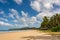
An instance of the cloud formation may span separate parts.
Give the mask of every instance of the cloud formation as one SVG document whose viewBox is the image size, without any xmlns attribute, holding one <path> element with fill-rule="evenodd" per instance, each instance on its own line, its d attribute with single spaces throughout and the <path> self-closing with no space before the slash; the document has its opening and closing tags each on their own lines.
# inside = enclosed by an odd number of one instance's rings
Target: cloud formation
<svg viewBox="0 0 60 40">
<path fill-rule="evenodd" d="M 4 14 L 4 11 L 0 11 L 0 14 Z"/>
<path fill-rule="evenodd" d="M 55 10 L 54 12 L 52 11 L 54 7 L 53 4 L 60 6 L 59 4 L 60 4 L 60 0 L 34 0 L 34 1 L 31 1 L 30 5 L 33 10 L 35 10 L 40 13 L 37 16 L 39 16 L 39 17 L 44 17 L 44 16 L 52 16 L 54 13 L 58 13 L 57 11 L 59 11 L 60 9 L 59 10 L 57 9 L 57 10 Z M 59 13 L 60 13 L 60 12 Z"/>
<path fill-rule="evenodd" d="M 37 10 L 35 11 L 38 11 L 40 8 L 41 11 L 40 7 L 41 8 L 42 6 L 44 10 L 45 9 L 52 9 L 53 8 L 53 4 L 59 5 L 60 4 L 60 0 L 35 0 L 30 2 L 32 3 L 30 4 L 33 9 L 36 8 L 37 9 L 38 7 L 39 9 Z M 34 7 L 34 5 L 35 5 L 35 6 Z"/>
<path fill-rule="evenodd" d="M 17 4 L 21 4 L 22 2 L 22 0 L 14 0 Z"/>
<path fill-rule="evenodd" d="M 4 4 L 5 3 L 7 3 L 7 0 L 0 0 L 0 2 Z"/>
<path fill-rule="evenodd" d="M 0 22 L 0 26 L 11 26 L 9 27 L 14 26 L 12 24 L 1 21 Z"/>
<path fill-rule="evenodd" d="M 30 16 L 30 14 L 27 10 L 23 9 L 25 10 L 20 10 L 18 9 L 20 11 L 15 10 L 17 9 L 12 8 L 9 9 L 9 11 L 8 16 L 7 14 L 6 16 L 4 11 L 0 11 L 0 15 L 1 13 L 3 15 L 2 19 L 0 16 L 0 25 L 3 26 L 9 26 L 13 25 L 15 27 L 39 27 L 41 22 L 42 22 L 42 18 L 45 16 L 50 17 L 55 14 L 58 13 L 60 13 L 60 8 L 56 7 L 53 6 L 56 5 L 60 7 L 60 0 L 32 0 L 34 1 L 30 0 L 30 4 L 29 4 L 31 8 L 37 12 L 38 13 L 34 16 Z M 22 0 L 14 0 L 12 1 L 16 2 L 19 6 L 20 8 L 20 4 L 22 3 Z M 27 7 L 25 4 L 24 5 Z M 1 0 L 0 1 L 1 3 Z M 56 9 L 55 10 L 55 8 L 56 8 Z M 30 10 L 29 9 L 29 11 L 30 11 Z"/>
<path fill-rule="evenodd" d="M 35 10 L 39 12 L 40 10 L 41 12 L 41 5 L 39 1 L 31 1 L 31 2 L 30 6 Z"/>
<path fill-rule="evenodd" d="M 12 19 L 15 19 L 16 16 L 16 19 L 19 19 L 19 15 L 17 10 L 13 9 L 9 9 L 10 12 L 9 15 Z"/>
</svg>

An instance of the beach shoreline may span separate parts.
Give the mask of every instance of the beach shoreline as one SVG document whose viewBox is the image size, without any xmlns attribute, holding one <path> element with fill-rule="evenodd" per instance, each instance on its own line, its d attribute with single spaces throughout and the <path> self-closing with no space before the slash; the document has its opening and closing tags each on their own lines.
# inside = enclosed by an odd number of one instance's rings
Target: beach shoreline
<svg viewBox="0 0 60 40">
<path fill-rule="evenodd" d="M 0 40 L 34 40 L 35 39 L 35 40 L 38 40 L 39 39 L 39 40 L 45 40 L 46 39 L 47 40 L 47 39 L 50 40 L 51 39 L 51 35 L 48 35 L 49 34 L 43 33 L 43 32 L 40 32 L 36 30 L 23 30 L 23 31 L 16 31 L 16 32 L 5 32 L 5 33 L 0 33 Z M 45 38 L 45 39 L 42 38 Z M 46 38 L 48 38 L 46 39 Z M 46 38 L 45 37 L 46 37 Z M 50 39 L 49 38 L 50 38 Z"/>
</svg>

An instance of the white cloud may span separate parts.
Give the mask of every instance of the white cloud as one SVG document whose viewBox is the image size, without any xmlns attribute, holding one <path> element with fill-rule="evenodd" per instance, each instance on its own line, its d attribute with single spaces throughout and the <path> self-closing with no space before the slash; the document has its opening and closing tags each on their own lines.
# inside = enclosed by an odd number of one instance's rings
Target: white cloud
<svg viewBox="0 0 60 40">
<path fill-rule="evenodd" d="M 47 9 L 52 9 L 53 7 L 54 6 L 50 3 L 44 3 L 44 7 Z"/>
<path fill-rule="evenodd" d="M 57 10 L 53 10 L 53 13 L 60 13 L 60 8 L 55 9 Z"/>
<path fill-rule="evenodd" d="M 14 25 L 1 21 L 0 22 L 0 26 L 12 26 Z"/>
<path fill-rule="evenodd" d="M 36 12 L 40 12 L 36 15 L 36 17 L 39 21 L 36 22 L 41 22 L 43 17 L 45 16 L 50 17 L 55 14 L 58 13 L 60 13 L 60 9 L 53 10 L 54 6 L 52 5 L 55 4 L 59 6 L 60 6 L 60 0 L 32 0 L 34 1 L 31 0 L 31 1 L 30 5 L 32 9 L 38 11 Z"/>
<path fill-rule="evenodd" d="M 0 20 L 8 22 L 8 19 L 4 18 L 0 18 Z"/>
<path fill-rule="evenodd" d="M 59 6 L 60 6 L 60 0 L 35 0 L 31 1 L 30 5 L 32 9 L 36 10 L 38 12 L 47 10 L 45 11 L 49 11 L 53 9 L 53 4 L 55 4 Z"/>
<path fill-rule="evenodd" d="M 6 23 L 6 22 L 9 22 L 9 20 L 8 19 L 9 19 L 9 17 L 13 19 L 12 21 L 14 23 L 14 26 L 16 26 L 16 27 L 25 27 L 25 26 L 31 26 L 32 27 L 32 26 L 40 26 L 40 24 L 42 21 L 41 21 L 44 16 L 51 17 L 53 15 L 57 13 L 60 13 L 60 9 L 52 10 L 54 8 L 53 4 L 55 4 L 57 5 L 60 6 L 60 0 L 34 0 L 33 1 L 31 0 L 31 2 L 30 5 L 32 9 L 38 12 L 38 14 L 35 16 L 30 17 L 30 15 L 28 15 L 28 12 L 21 11 L 22 17 L 19 15 L 19 12 L 16 10 L 15 9 L 9 9 L 9 16 L 7 16 L 7 18 L 4 17 L 4 18 L 0 18 L 0 26 L 11 26 L 12 24 L 9 23 Z M 22 3 L 22 0 L 14 0 L 14 2 L 16 2 L 17 4 L 21 4 Z M 3 14 L 4 15 L 4 11 L 0 11 L 0 14 Z M 4 3 L 2 0 L 0 0 L 0 2 L 3 2 Z M 3 21 L 6 21 L 6 22 L 3 22 Z M 52 10 L 52 13 L 51 10 Z M 1 20 L 3 20 L 1 21 Z M 5 15 L 6 16 L 6 15 Z M 8 18 L 8 19 L 7 19 Z"/>
<path fill-rule="evenodd" d="M 54 2 L 55 4 L 60 6 L 60 0 L 54 0 L 53 4 Z"/>
<path fill-rule="evenodd" d="M 28 15 L 28 13 L 26 13 L 23 11 L 21 11 L 23 17 L 27 17 Z"/>
<path fill-rule="evenodd" d="M 28 26 L 28 22 L 27 17 L 25 20 L 25 17 L 21 17 L 20 20 L 22 27 L 27 27 Z"/>
<path fill-rule="evenodd" d="M 14 15 L 9 13 L 9 17 L 13 18 L 14 20 Z"/>
<path fill-rule="evenodd" d="M 31 19 L 31 23 L 32 22 L 38 21 L 35 19 L 37 18 L 33 16 Z"/>
<path fill-rule="evenodd" d="M 13 9 L 9 9 L 10 11 L 9 16 L 14 19 L 16 17 L 18 19 L 19 19 L 19 15 L 17 10 Z"/>
<path fill-rule="evenodd" d="M 0 0 L 1 3 L 7 3 L 7 0 Z"/>
<path fill-rule="evenodd" d="M 30 16 L 26 13 L 28 12 L 21 11 L 22 15 L 21 19 L 20 17 L 20 22 L 22 23 L 23 27 L 29 26 L 33 26 L 36 22 L 37 24 L 37 18 L 35 16 L 31 17 L 28 17 Z"/>
<path fill-rule="evenodd" d="M 30 22 L 30 24 L 33 24 L 37 22 L 37 18 L 35 17 L 31 17 Z"/>
<path fill-rule="evenodd" d="M 45 17 L 43 16 L 51 17 L 54 13 L 49 12 L 45 11 L 45 12 L 40 13 L 36 16 L 41 18 Z"/>
<path fill-rule="evenodd" d="M 26 23 L 27 22 L 23 23 L 23 27 L 25 27 L 30 26 Z"/>
<path fill-rule="evenodd" d="M 28 17 L 24 18 L 26 17 L 22 17 L 21 20 L 23 26 L 34 27 L 39 26 L 40 25 L 40 21 L 38 21 L 36 16 L 29 17 L 27 14 Z M 36 25 L 36 23 L 37 23 L 37 24 Z"/>
<path fill-rule="evenodd" d="M 14 23 L 18 22 L 18 20 L 13 20 Z"/>
<path fill-rule="evenodd" d="M 22 17 L 19 19 L 23 26 L 24 27 L 28 26 L 28 22 L 27 24 L 28 18 L 28 14 L 26 12 L 22 11 L 21 10 Z"/>
<path fill-rule="evenodd" d="M 23 16 L 20 20 L 22 22 L 26 22 L 26 20 Z"/>
<path fill-rule="evenodd" d="M 0 11 L 0 14 L 4 14 L 4 11 Z"/>
<path fill-rule="evenodd" d="M 31 1 L 31 2 L 30 6 L 33 7 L 31 8 L 39 12 L 41 9 L 41 5 L 39 1 Z"/>
<path fill-rule="evenodd" d="M 14 0 L 17 4 L 21 4 L 22 2 L 22 0 Z"/>
</svg>

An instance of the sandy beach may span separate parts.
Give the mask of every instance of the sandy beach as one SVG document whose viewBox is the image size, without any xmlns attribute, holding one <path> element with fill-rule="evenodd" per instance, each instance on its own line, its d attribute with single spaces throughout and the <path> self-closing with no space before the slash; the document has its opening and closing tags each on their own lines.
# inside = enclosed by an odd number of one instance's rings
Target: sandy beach
<svg viewBox="0 0 60 40">
<path fill-rule="evenodd" d="M 51 35 L 45 34 L 47 33 L 40 32 L 36 30 L 26 30 L 24 31 L 12 32 L 6 32 L 2 33 L 1 31 L 0 36 L 0 40 L 53 40 Z M 59 38 L 55 37 L 56 39 L 54 40 L 59 40 Z"/>
</svg>

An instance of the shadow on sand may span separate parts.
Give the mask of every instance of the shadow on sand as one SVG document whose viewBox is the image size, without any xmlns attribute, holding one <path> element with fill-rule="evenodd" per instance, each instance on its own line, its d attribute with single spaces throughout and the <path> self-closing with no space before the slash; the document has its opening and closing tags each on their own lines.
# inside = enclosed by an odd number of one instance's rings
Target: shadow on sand
<svg viewBox="0 0 60 40">
<path fill-rule="evenodd" d="M 58 36 L 53 35 L 51 36 L 32 36 L 22 37 L 23 39 L 30 40 L 60 40 L 60 35 Z"/>
</svg>

